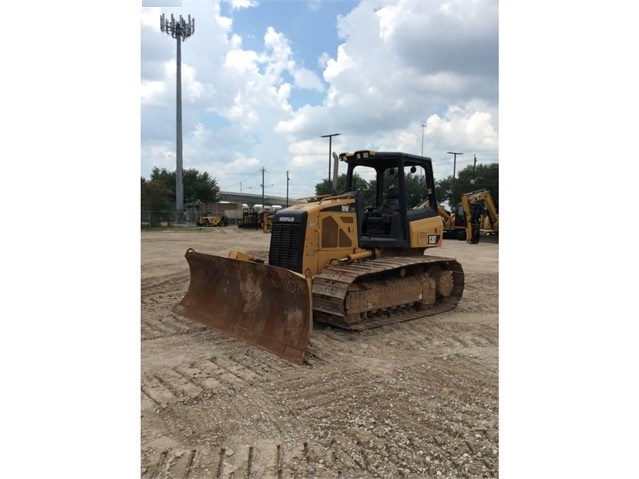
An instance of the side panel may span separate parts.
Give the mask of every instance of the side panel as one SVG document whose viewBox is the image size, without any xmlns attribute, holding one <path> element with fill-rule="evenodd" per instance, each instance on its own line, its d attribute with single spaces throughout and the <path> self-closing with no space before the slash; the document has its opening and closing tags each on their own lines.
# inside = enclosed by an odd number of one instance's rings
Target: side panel
<svg viewBox="0 0 639 479">
<path fill-rule="evenodd" d="M 419 247 L 438 247 L 442 245 L 443 233 L 443 223 L 441 217 L 437 216 L 433 216 L 431 217 L 410 221 L 409 225 L 410 239 L 410 244 L 412 248 Z"/>
</svg>

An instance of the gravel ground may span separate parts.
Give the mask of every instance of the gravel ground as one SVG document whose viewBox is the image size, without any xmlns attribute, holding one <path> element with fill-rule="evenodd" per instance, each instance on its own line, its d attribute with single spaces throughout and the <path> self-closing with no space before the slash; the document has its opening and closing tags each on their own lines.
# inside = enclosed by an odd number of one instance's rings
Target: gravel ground
<svg viewBox="0 0 639 479">
<path fill-rule="evenodd" d="M 141 278 L 142 360 L 141 409 L 142 479 L 179 478 L 425 478 L 436 477 L 463 478 L 498 477 L 498 244 L 483 241 L 476 245 L 450 240 L 430 254 L 457 258 L 467 275 L 464 296 L 454 311 L 363 332 L 351 332 L 316 324 L 303 365 L 297 366 L 172 313 L 172 308 L 186 292 L 190 273 L 184 255 L 187 248 L 224 257 L 231 248 L 266 258 L 270 234 L 224 226 L 193 231 L 142 232 Z"/>
</svg>

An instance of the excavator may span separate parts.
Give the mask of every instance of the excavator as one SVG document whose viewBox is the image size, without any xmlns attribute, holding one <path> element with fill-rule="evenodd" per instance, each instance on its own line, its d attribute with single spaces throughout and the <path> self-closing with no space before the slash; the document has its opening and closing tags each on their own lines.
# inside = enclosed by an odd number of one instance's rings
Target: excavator
<svg viewBox="0 0 639 479">
<path fill-rule="evenodd" d="M 444 229 L 438 210 L 431 158 L 406 153 L 361 150 L 339 155 L 339 159 L 347 165 L 346 190 L 341 193 L 297 199 L 294 205 L 276 212 L 273 218 L 268 258 L 256 258 L 240 251 L 230 251 L 227 258 L 188 249 L 185 256 L 190 268 L 190 282 L 185 296 L 174 308 L 175 312 L 235 338 L 259 347 L 293 363 L 302 364 L 314 321 L 350 330 L 362 330 L 445 312 L 455 308 L 462 296 L 464 288 L 464 270 L 455 258 L 426 255 L 427 249 L 441 247 Z M 407 204 L 406 178 L 413 173 L 425 177 L 424 199 L 414 206 Z M 356 176 L 375 180 L 375 190 L 366 194 L 353 187 Z M 335 192 L 337 174 L 337 155 L 334 155 L 336 168 L 332 186 Z"/>
<path fill-rule="evenodd" d="M 466 225 L 466 232 L 467 242 L 477 244 L 479 241 L 481 230 L 492 235 L 498 235 L 499 227 L 499 219 L 497 210 L 491 194 L 487 188 L 462 194 L 461 200 L 461 204 Z"/>
<path fill-rule="evenodd" d="M 458 205 L 457 212 L 455 211 L 450 212 L 439 203 L 438 204 L 438 213 L 442 219 L 444 230 L 444 239 L 451 239 L 466 240 L 466 227 L 463 214 L 463 210 L 460 203 Z M 461 209 L 461 214 L 458 213 Z"/>
<path fill-rule="evenodd" d="M 454 211 L 450 212 L 438 203 L 438 213 L 442 218 L 444 229 L 444 239 L 450 239 L 455 238 L 473 244 L 479 243 L 481 234 L 490 235 L 498 235 L 499 221 L 497 210 L 491 194 L 487 189 L 479 190 L 462 194 L 461 201 L 457 205 Z"/>
</svg>

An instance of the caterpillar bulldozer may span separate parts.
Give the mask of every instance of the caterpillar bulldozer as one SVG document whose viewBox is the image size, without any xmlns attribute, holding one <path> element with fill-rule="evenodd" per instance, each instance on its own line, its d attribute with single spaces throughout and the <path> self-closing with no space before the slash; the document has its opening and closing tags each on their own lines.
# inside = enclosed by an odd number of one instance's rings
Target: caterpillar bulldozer
<svg viewBox="0 0 639 479">
<path fill-rule="evenodd" d="M 227 257 L 214 256 L 188 249 L 185 255 L 191 274 L 188 291 L 173 311 L 298 364 L 302 364 L 314 321 L 350 330 L 360 330 L 441 313 L 455 308 L 462 296 L 464 287 L 464 270 L 456 259 L 424 254 L 429 248 L 441 247 L 444 228 L 438 210 L 431 159 L 406 153 L 364 150 L 338 155 L 347 166 L 346 192 L 298 199 L 294 205 L 278 211 L 273 218 L 268 259 L 255 258 L 238 251 L 230 251 Z M 407 204 L 406 178 L 414 173 L 426 180 L 421 202 L 414 206 Z M 355 175 L 376 180 L 374 191 L 362 192 L 353 188 Z M 335 167 L 334 192 L 337 177 Z"/>
<path fill-rule="evenodd" d="M 196 226 L 212 226 L 214 227 L 219 226 L 226 226 L 228 223 L 228 218 L 224 214 L 208 212 L 205 212 L 196 218 Z"/>
</svg>

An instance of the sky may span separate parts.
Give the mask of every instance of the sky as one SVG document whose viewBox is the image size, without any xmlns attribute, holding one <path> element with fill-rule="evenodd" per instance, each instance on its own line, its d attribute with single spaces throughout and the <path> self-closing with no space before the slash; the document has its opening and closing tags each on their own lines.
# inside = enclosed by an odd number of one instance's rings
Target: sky
<svg viewBox="0 0 639 479">
<path fill-rule="evenodd" d="M 264 193 L 284 197 L 289 177 L 289 198 L 313 195 L 317 184 L 329 176 L 329 148 L 338 153 L 366 149 L 423 154 L 433 159 L 436 180 L 445 178 L 469 165 L 499 162 L 499 15 L 497 1 L 335 0 L 286 1 L 282 0 L 176 1 L 144 0 L 141 16 L 141 177 L 149 178 L 154 167 L 176 170 L 176 40 L 160 29 L 160 16 L 195 20 L 195 33 L 181 43 L 183 167 L 210 173 L 222 190 L 260 194 L 264 169 Z M 340 133 L 329 140 L 321 135 Z M 449 151 L 459 152 L 456 161 Z"/>
</svg>

